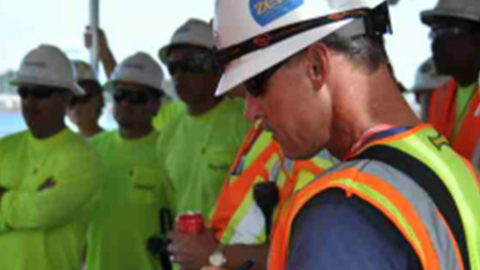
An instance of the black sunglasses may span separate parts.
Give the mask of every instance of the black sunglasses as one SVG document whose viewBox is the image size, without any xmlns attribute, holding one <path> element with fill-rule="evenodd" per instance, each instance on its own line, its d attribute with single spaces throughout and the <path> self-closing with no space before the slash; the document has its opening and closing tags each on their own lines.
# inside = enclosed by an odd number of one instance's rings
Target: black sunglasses
<svg viewBox="0 0 480 270">
<path fill-rule="evenodd" d="M 182 59 L 168 62 L 167 65 L 169 72 L 172 75 L 179 71 L 194 73 L 202 73 L 211 72 L 215 70 L 215 63 L 213 58 L 213 54 L 207 53 L 193 53 L 187 55 Z"/>
<path fill-rule="evenodd" d="M 75 96 L 72 100 L 71 105 L 82 104 L 88 103 L 94 96 L 101 93 L 101 91 L 95 91 L 93 92 L 89 92 L 82 96 Z"/>
<path fill-rule="evenodd" d="M 433 40 L 436 39 L 445 38 L 449 38 L 466 37 L 471 36 L 477 33 L 479 33 L 474 31 L 474 30 L 463 27 L 453 26 L 444 26 L 440 27 L 433 27 L 430 32 L 429 34 L 429 38 Z"/>
<path fill-rule="evenodd" d="M 63 93 L 68 92 L 64 89 L 55 87 L 43 86 L 34 86 L 32 87 L 22 86 L 18 88 L 18 94 L 20 95 L 21 99 L 27 99 L 31 97 L 38 100 L 43 100 L 51 98 L 52 95 L 58 93 Z"/>
<path fill-rule="evenodd" d="M 259 97 L 265 94 L 267 84 L 271 77 L 290 59 L 288 58 L 284 60 L 277 64 L 264 71 L 249 79 L 245 82 L 245 86 L 247 93 L 254 97 Z"/>
<path fill-rule="evenodd" d="M 136 91 L 130 89 L 124 88 L 118 88 L 120 89 L 115 89 L 113 95 L 114 101 L 117 103 L 122 103 L 120 102 L 125 101 L 133 105 L 144 105 L 154 98 L 158 98 L 155 95 L 144 92 Z"/>
</svg>

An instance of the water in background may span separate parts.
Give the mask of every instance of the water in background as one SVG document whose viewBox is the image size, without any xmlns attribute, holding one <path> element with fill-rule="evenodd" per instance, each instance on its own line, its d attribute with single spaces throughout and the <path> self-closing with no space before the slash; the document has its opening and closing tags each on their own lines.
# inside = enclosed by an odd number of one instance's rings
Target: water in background
<svg viewBox="0 0 480 270">
<path fill-rule="evenodd" d="M 0 111 L 0 138 L 10 134 L 25 130 L 27 129 L 26 125 L 23 119 L 21 112 L 17 111 L 13 112 L 6 112 Z M 106 112 L 106 109 L 100 119 L 100 125 L 104 128 L 108 130 L 116 129 L 117 126 L 111 114 Z M 72 130 L 77 131 L 76 125 L 75 127 L 67 118 L 67 124 Z"/>
<path fill-rule="evenodd" d="M 3 137 L 12 133 L 18 132 L 26 129 L 26 125 L 25 124 L 22 116 L 20 112 L 0 112 L 0 137 Z"/>
</svg>

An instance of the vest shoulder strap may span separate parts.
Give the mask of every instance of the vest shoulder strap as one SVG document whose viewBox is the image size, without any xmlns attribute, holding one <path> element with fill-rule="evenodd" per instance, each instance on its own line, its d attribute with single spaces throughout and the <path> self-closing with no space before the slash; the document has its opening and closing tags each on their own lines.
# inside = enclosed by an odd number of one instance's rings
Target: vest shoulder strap
<svg viewBox="0 0 480 270">
<path fill-rule="evenodd" d="M 379 161 L 385 163 L 409 176 L 415 183 L 421 187 L 427 192 L 446 220 L 458 244 L 463 261 L 465 270 L 471 270 L 469 259 L 466 238 L 461 216 L 452 196 L 448 189 L 439 176 L 430 168 L 422 162 L 408 154 L 392 147 L 384 145 L 376 145 L 367 149 L 359 155 L 351 160 L 367 159 Z"/>
</svg>

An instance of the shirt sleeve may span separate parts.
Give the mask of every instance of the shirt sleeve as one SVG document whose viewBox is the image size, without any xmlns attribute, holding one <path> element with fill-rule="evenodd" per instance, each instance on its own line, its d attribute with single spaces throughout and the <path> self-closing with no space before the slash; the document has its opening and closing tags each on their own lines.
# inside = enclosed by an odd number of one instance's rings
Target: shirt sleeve
<svg viewBox="0 0 480 270">
<path fill-rule="evenodd" d="M 19 191 L 11 190 L 6 193 L 0 202 L 0 234 L 5 233 L 11 230 L 32 229 L 45 229 L 57 226 L 79 215 L 87 214 L 98 200 L 101 193 L 101 168 L 99 159 L 95 152 L 87 150 L 87 154 L 73 154 L 65 158 L 61 164 L 56 164 L 57 168 L 51 178 L 55 183 L 53 186 L 39 190 L 23 191 Z"/>
<path fill-rule="evenodd" d="M 288 261 L 287 269 L 292 270 L 323 269 L 331 269 L 354 270 L 360 269 L 379 270 L 409 270 L 422 269 L 415 253 L 408 243 L 390 221 L 377 210 L 367 203 L 353 196 L 347 198 L 344 192 L 340 190 L 330 190 L 316 197 L 306 205 L 294 223 L 293 230 L 293 235 L 290 245 L 291 251 Z"/>
</svg>

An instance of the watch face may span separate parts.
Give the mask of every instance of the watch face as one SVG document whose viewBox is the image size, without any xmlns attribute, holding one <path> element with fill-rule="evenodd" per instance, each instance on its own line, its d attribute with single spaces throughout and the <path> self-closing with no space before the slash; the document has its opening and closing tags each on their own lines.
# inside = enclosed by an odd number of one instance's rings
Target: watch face
<svg viewBox="0 0 480 270">
<path fill-rule="evenodd" d="M 210 264 L 215 267 L 220 267 L 224 265 L 226 261 L 226 259 L 222 253 L 217 251 L 212 254 L 209 259 Z"/>
</svg>

